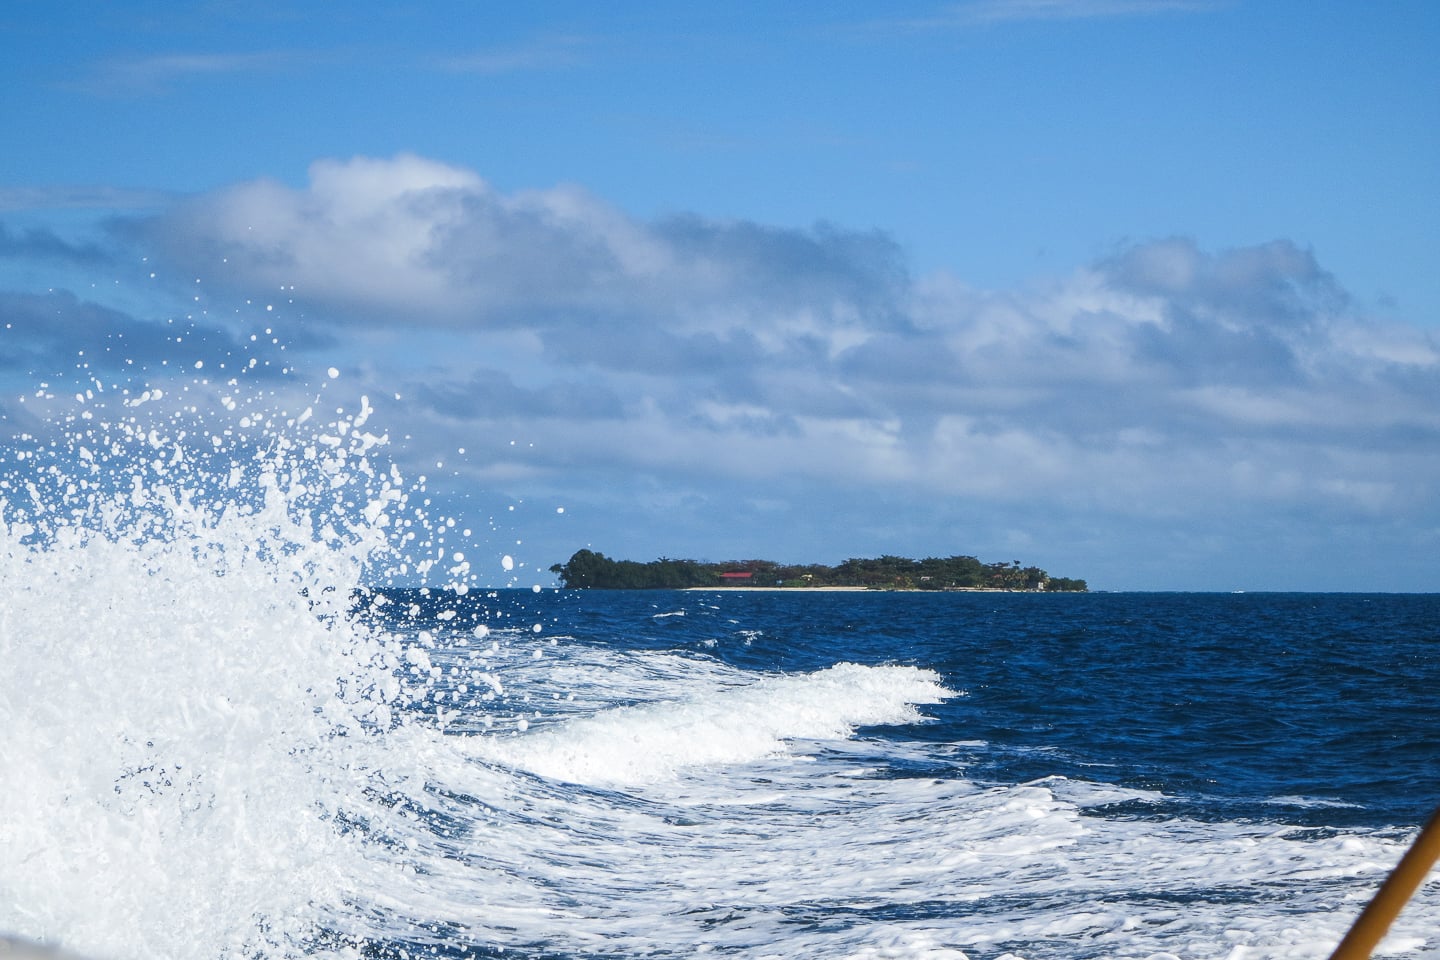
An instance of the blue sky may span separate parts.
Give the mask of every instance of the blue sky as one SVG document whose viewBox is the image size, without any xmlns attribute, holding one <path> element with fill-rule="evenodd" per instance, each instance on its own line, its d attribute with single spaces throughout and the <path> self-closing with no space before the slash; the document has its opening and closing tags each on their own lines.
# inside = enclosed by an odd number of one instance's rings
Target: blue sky
<svg viewBox="0 0 1440 960">
<path fill-rule="evenodd" d="M 1440 6 L 1180 0 L 983 0 L 946 4 L 433 4 L 19 3 L 0 14 L 0 415 L 32 429 L 15 398 L 120 331 L 155 380 L 184 375 L 165 365 L 167 322 L 195 326 L 185 349 L 219 356 L 264 327 L 285 341 L 290 390 L 379 397 L 402 464 L 475 531 L 498 584 L 517 577 L 497 560 L 513 554 L 527 577 L 585 545 L 615 556 L 834 562 L 883 553 L 1018 559 L 1110 589 L 1437 589 L 1440 576 L 1440 136 Z"/>
</svg>

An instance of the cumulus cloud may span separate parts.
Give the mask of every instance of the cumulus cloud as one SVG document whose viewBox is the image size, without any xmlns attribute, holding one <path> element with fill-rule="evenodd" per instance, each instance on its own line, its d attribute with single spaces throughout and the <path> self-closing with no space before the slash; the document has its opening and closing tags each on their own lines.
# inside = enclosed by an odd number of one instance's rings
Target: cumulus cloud
<svg viewBox="0 0 1440 960">
<path fill-rule="evenodd" d="M 462 327 L 507 324 L 619 324 L 657 321 L 700 328 L 742 317 L 799 329 L 827 318 L 861 319 L 890 308 L 905 278 L 898 247 L 882 234 L 849 232 L 822 225 L 808 231 L 773 229 L 750 223 L 675 217 L 651 223 L 637 221 L 576 186 L 502 194 L 473 172 L 412 155 L 383 160 L 318 161 L 311 168 L 308 186 L 297 191 L 272 181 L 253 181 L 191 200 L 147 225 L 146 236 L 188 270 L 224 276 L 241 287 L 295 286 L 299 298 L 348 319 Z"/>
<path fill-rule="evenodd" d="M 895 502 L 897 528 L 914 529 L 917 511 L 949 516 L 1002 511 L 1013 533 L 1033 511 L 1051 523 L 1105 517 L 1112 524 L 1239 524 L 1258 530 L 1277 511 L 1321 519 L 1329 529 L 1399 517 L 1440 529 L 1432 492 L 1440 480 L 1440 348 L 1431 332 L 1372 321 L 1311 250 L 1286 240 L 1214 252 L 1183 236 L 1126 244 L 1098 262 L 1012 290 L 978 290 L 945 273 L 914 277 L 895 243 L 883 234 L 823 225 L 802 229 L 684 215 L 641 221 L 573 185 L 504 194 L 468 170 L 412 156 L 317 162 L 302 190 L 259 180 L 193 199 L 145 225 L 146 236 L 174 262 L 241 288 L 290 287 L 313 321 L 345 337 L 375 384 L 399 379 L 415 436 L 462 436 L 475 456 L 475 482 L 524 477 L 527 484 L 603 499 L 594 477 L 626 491 L 648 476 L 694 510 L 715 510 L 707 491 L 742 488 L 758 525 L 781 504 Z M 391 330 L 384 355 L 366 354 L 364 344 Z M 507 443 L 517 435 L 532 439 L 522 455 Z"/>
<path fill-rule="evenodd" d="M 1211 254 L 1184 237 L 1134 244 L 1047 286 L 1002 292 L 975 291 L 947 277 L 912 278 L 896 245 L 882 234 L 829 227 L 794 229 L 686 215 L 641 222 L 575 186 L 502 194 L 471 171 L 413 156 L 316 162 L 303 190 L 260 180 L 194 199 L 148 225 L 150 236 L 190 270 L 225 261 L 228 282 L 253 287 L 293 286 L 297 297 L 335 324 L 431 326 L 482 338 L 487 330 L 521 328 L 532 331 L 553 389 L 517 388 L 489 369 L 469 369 L 443 357 L 448 387 L 429 380 L 418 392 L 434 407 L 448 401 L 478 417 L 575 414 L 575 421 L 658 410 L 676 449 L 685 430 L 815 442 L 805 457 L 817 474 L 877 482 L 902 476 L 931 491 L 977 487 L 1029 496 L 1057 484 L 1073 490 L 1080 464 L 1094 463 L 1087 487 L 1149 455 L 1157 491 L 1193 467 L 1177 449 L 1212 457 L 1229 445 L 1336 442 L 1357 432 L 1433 435 L 1438 353 L 1429 338 L 1371 326 L 1312 253 L 1286 240 Z M 595 406 L 583 409 L 572 390 L 583 369 Z"/>
</svg>

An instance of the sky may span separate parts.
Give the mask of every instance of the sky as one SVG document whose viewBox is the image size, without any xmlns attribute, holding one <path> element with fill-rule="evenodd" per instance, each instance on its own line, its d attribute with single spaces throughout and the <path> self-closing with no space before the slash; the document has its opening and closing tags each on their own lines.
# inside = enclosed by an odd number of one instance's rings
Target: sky
<svg viewBox="0 0 1440 960">
<path fill-rule="evenodd" d="M 0 435 L 42 430 L 24 399 L 38 383 L 76 374 L 192 383 L 244 349 L 275 353 L 267 388 L 286 401 L 370 399 L 400 467 L 473 536 L 476 567 L 492 585 L 553 583 L 547 568 L 585 547 L 616 557 L 833 563 L 883 554 L 1017 560 L 1109 590 L 1440 590 L 1440 4 L 1204 0 L 987 0 L 887 3 L 204 3 L 11 1 L 0 16 Z"/>
</svg>

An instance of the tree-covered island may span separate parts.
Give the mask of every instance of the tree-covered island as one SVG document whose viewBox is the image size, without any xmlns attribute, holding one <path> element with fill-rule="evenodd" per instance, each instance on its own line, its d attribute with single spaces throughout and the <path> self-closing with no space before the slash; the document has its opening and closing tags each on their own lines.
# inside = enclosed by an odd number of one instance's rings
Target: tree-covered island
<svg viewBox="0 0 1440 960">
<path fill-rule="evenodd" d="M 568 589 L 683 589 L 732 586 L 806 588 L 864 588 L 882 590 L 992 590 L 1074 592 L 1088 591 L 1086 580 L 1051 576 L 1036 566 L 1021 567 L 1020 561 L 984 563 L 971 556 L 913 559 L 889 555 L 871 559 L 850 558 L 838 565 L 787 565 L 761 559 L 718 563 L 662 558 L 649 562 L 615 560 L 588 549 L 580 549 L 567 562 L 549 567 Z"/>
</svg>

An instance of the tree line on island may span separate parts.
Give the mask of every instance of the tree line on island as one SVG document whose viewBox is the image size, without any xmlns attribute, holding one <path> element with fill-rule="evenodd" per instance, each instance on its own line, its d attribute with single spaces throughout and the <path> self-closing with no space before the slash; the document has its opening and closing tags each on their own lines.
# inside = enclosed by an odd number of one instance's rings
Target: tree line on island
<svg viewBox="0 0 1440 960">
<path fill-rule="evenodd" d="M 615 560 L 588 549 L 580 549 L 567 562 L 550 567 L 567 589 L 680 589 L 731 586 L 776 587 L 842 587 L 898 590 L 966 590 L 989 589 L 1025 591 L 1087 592 L 1086 580 L 1051 576 L 1036 566 L 1021 567 L 1020 561 L 983 563 L 972 556 L 914 559 L 888 555 L 869 559 L 851 558 L 833 567 L 819 564 L 787 565 L 765 560 L 750 560 L 719 563 L 663 558 L 648 562 Z"/>
</svg>

